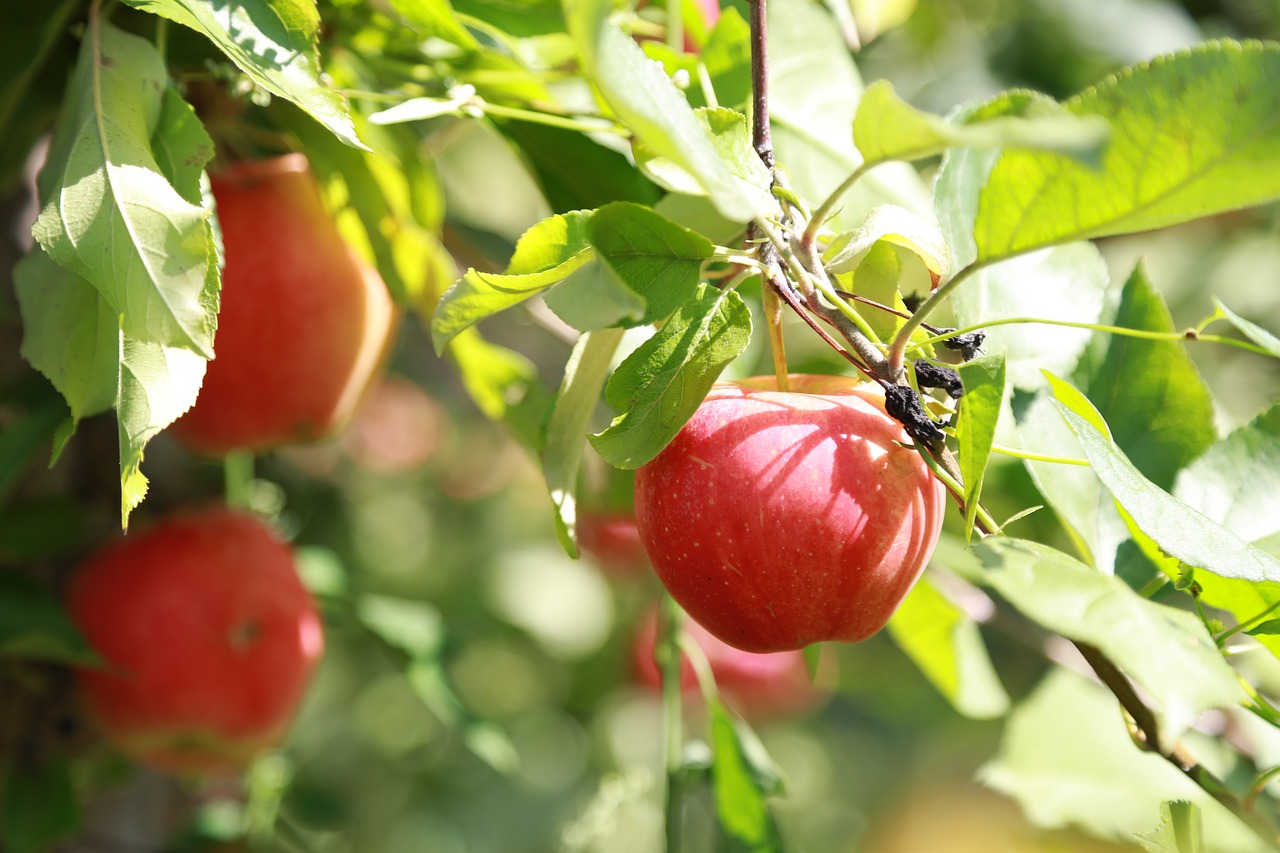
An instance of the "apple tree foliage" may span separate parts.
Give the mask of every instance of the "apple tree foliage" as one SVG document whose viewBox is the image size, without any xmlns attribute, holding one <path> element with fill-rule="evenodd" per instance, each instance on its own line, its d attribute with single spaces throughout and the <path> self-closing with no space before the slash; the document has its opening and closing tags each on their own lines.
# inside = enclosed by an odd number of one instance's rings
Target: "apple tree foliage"
<svg viewBox="0 0 1280 853">
<path fill-rule="evenodd" d="M 1277 334 L 1214 299 L 1191 329 L 1176 328 L 1157 283 L 1141 263 L 1114 279 L 1095 241 L 1227 214 L 1280 199 L 1280 43 L 1213 40 L 1119 70 L 1065 100 L 1013 89 L 937 114 L 912 106 L 884 80 L 866 84 L 837 20 L 813 0 L 767 1 L 767 100 L 754 101 L 752 6 L 727 5 L 713 27 L 688 27 L 697 43 L 637 39 L 657 22 L 681 32 L 681 7 L 656 16 L 597 1 L 392 0 L 388 3 L 226 0 L 62 0 L 31 7 L 2 40 L 0 180 L 11 183 L 43 139 L 31 248 L 13 270 L 25 359 L 57 392 L 34 394 L 0 438 L 0 499 L 9 495 L 31 459 L 50 451 L 53 466 L 86 419 L 114 411 L 123 523 L 148 495 L 147 446 L 197 398 L 207 359 L 215 356 L 221 247 L 205 170 L 221 156 L 285 147 L 308 154 L 348 239 L 371 260 L 485 416 L 506 424 L 540 463 L 560 544 L 572 555 L 584 457 L 634 470 L 677 434 L 715 381 L 799 351 L 835 370 L 911 385 L 915 363 L 958 367 L 960 401 L 925 390 L 924 413 L 947 437 L 926 453 L 959 505 L 929 571 L 888 626 L 892 639 L 961 716 L 1005 719 L 1003 743 L 980 775 L 1042 827 L 1072 826 L 1158 851 L 1275 849 L 1280 822 L 1273 784 L 1280 713 L 1267 696 L 1264 655 L 1280 655 L 1280 421 L 1275 405 L 1223 436 L 1190 347 L 1231 347 L 1280 360 Z M 521 157 L 550 210 L 496 264 L 449 254 L 442 184 L 423 132 L 483 122 Z M 709 692 L 703 749 L 668 752 L 669 821 L 680 822 L 680 796 L 706 785 L 719 836 L 734 850 L 787 850 L 771 811 L 783 787 L 755 736 Z M 439 633 L 394 599 L 346 596 L 358 622 L 403 659 L 414 691 L 492 767 L 511 764 L 506 735 L 462 707 L 439 664 Z M 8 771 L 0 822 L 3 849 L 32 852 L 75 829 L 78 814 L 70 764 L 52 760 Z M 46 588 L 10 572 L 0 577 L 0 656 L 80 664 L 94 659 Z M 1014 703 L 984 639 L 1004 620 L 1032 634 L 1057 664 L 1036 690 Z M 485 336 L 486 320 L 520 311 L 573 342 L 567 361 L 552 368 Z M 986 476 L 994 452 L 1020 458 L 1043 503 L 1000 521 L 983 504 L 997 486 Z M 1019 538 L 1022 512 L 1051 514 L 1053 535 Z M 1242 735 L 1217 737 L 1201 722 L 1211 713 Z M 968 605 L 995 597 L 996 615 Z"/>
</svg>

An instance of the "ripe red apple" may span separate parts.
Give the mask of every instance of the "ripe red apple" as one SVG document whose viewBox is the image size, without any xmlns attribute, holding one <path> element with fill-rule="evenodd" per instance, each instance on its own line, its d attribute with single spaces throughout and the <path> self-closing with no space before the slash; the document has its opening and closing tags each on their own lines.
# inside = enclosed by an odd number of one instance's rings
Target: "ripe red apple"
<svg viewBox="0 0 1280 853">
<path fill-rule="evenodd" d="M 102 668 L 76 671 L 86 709 L 109 742 L 139 762 L 170 772 L 223 772 L 241 767 L 260 751 L 282 740 L 324 647 L 321 623 L 308 593 L 297 576 L 291 549 L 255 518 L 221 507 L 172 515 L 149 529 L 136 531 L 95 553 L 77 570 L 68 589 L 67 602 L 71 616 L 104 663 Z"/>
<path fill-rule="evenodd" d="M 778 721 L 801 716 L 815 710 L 829 699 L 830 691 L 816 683 L 809 673 L 803 652 L 795 650 L 774 653 L 758 654 L 740 650 L 721 641 L 692 619 L 685 619 L 684 629 L 706 656 L 720 694 L 726 704 L 745 718 L 754 722 Z M 632 654 L 635 670 L 641 682 L 654 689 L 661 689 L 661 675 L 654 658 L 658 621 L 656 608 L 650 610 L 641 622 L 632 642 Z M 691 691 L 697 687 L 697 678 L 686 656 L 682 661 L 681 683 L 684 690 Z M 834 656 L 822 657 L 823 681 L 828 683 L 833 676 Z"/>
<path fill-rule="evenodd" d="M 846 377 L 800 375 L 789 378 L 790 392 L 780 394 L 772 377 L 717 384 L 688 423 L 665 449 L 636 473 L 635 504 L 639 532 L 659 578 L 687 613 L 721 640 L 746 651 L 769 652 L 798 649 L 818 641 L 858 642 L 879 631 L 921 574 L 937 542 L 944 512 L 945 488 L 933 478 L 898 421 L 885 413 L 880 386 Z"/>
<path fill-rule="evenodd" d="M 641 541 L 633 513 L 629 511 L 602 509 L 583 509 L 577 520 L 577 537 L 582 551 L 607 572 L 619 576 L 635 575 L 648 567 L 648 559 Z"/>
<path fill-rule="evenodd" d="M 267 160 L 239 163 L 211 177 L 226 255 L 215 351 L 195 406 L 174 424 L 170 432 L 189 448 L 215 456 L 235 450 L 257 451 L 283 444 L 312 441 L 334 432 L 346 422 L 384 357 L 396 315 L 382 279 L 342 239 L 334 221 L 325 208 L 307 159 L 298 153 Z"/>
</svg>

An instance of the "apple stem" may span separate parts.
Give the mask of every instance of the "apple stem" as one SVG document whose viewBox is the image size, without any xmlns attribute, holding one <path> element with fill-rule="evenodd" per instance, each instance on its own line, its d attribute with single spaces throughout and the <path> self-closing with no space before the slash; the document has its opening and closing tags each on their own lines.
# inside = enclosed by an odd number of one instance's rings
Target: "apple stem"
<svg viewBox="0 0 1280 853">
<path fill-rule="evenodd" d="M 683 613 L 670 594 L 664 594 L 659 611 L 659 630 L 654 655 L 661 677 L 666 776 L 665 801 L 664 805 L 666 846 L 667 853 L 678 853 L 682 845 L 684 782 L 684 755 L 682 661 L 680 647 Z"/>
</svg>

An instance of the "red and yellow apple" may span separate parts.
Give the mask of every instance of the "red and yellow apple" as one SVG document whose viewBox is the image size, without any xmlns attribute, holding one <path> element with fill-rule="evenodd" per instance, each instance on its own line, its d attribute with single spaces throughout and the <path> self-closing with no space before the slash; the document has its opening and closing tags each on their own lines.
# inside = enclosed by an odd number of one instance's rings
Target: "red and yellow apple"
<svg viewBox="0 0 1280 853">
<path fill-rule="evenodd" d="M 797 650 L 818 641 L 859 642 L 880 630 L 922 573 L 939 537 L 945 506 L 945 489 L 931 474 L 898 421 L 886 414 L 880 386 L 847 377 L 799 375 L 789 378 L 789 392 L 778 392 L 772 376 L 718 384 L 670 444 L 636 472 L 635 507 L 639 533 L 660 580 L 686 612 L 720 640 L 749 652 Z"/>
<path fill-rule="evenodd" d="M 76 670 L 87 713 L 110 743 L 137 761 L 168 772 L 195 773 L 234 771 L 284 737 L 324 647 L 321 621 L 296 572 L 291 549 L 255 517 L 221 507 L 172 515 L 149 529 L 136 531 L 96 552 L 77 570 L 68 588 L 67 603 L 71 617 L 103 661 L 100 667 Z"/>
<path fill-rule="evenodd" d="M 170 432 L 189 448 L 215 456 L 235 450 L 258 451 L 284 444 L 312 441 L 333 433 L 347 421 L 382 361 L 394 326 L 395 310 L 382 279 L 344 241 L 323 202 L 307 159 L 299 153 L 272 159 L 239 163 L 211 177 L 226 257 L 214 352 L 195 406 L 173 425 Z"/>
</svg>

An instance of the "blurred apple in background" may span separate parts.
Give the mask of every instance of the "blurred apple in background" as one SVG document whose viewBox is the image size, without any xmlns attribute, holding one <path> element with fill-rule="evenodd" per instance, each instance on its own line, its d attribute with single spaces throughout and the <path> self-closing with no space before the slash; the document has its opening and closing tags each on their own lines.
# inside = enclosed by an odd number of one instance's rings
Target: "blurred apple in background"
<svg viewBox="0 0 1280 853">
<path fill-rule="evenodd" d="M 684 629 L 706 656 L 721 696 L 727 705 L 746 719 L 754 723 L 777 721 L 798 717 L 816 711 L 830 699 L 831 691 L 825 685 L 834 683 L 836 662 L 834 655 L 824 653 L 816 681 L 810 674 L 803 651 L 758 654 L 742 651 L 722 642 L 691 618 L 684 620 Z M 641 682 L 655 689 L 661 689 L 661 678 L 654 656 L 658 625 L 658 614 L 655 606 L 643 617 L 632 643 L 633 664 Z M 686 691 L 698 691 L 697 678 L 687 658 L 682 661 L 681 683 Z"/>
</svg>

